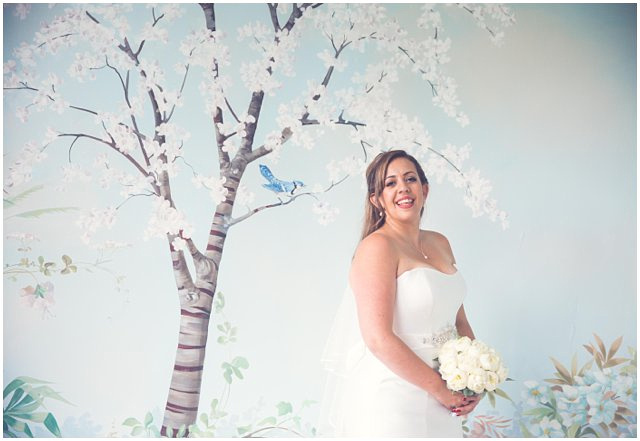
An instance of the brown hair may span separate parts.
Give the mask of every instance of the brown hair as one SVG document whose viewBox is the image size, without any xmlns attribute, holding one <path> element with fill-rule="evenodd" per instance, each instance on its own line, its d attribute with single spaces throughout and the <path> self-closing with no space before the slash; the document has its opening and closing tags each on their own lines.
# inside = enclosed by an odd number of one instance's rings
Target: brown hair
<svg viewBox="0 0 640 441">
<path fill-rule="evenodd" d="M 388 167 L 393 160 L 400 158 L 404 158 L 412 162 L 416 169 L 421 184 L 429 184 L 422 167 L 414 157 L 402 150 L 390 150 L 377 155 L 367 168 L 366 172 L 367 190 L 365 205 L 365 213 L 361 240 L 384 225 L 386 217 L 384 212 L 370 202 L 370 196 L 374 194 L 376 199 L 380 197 L 384 189 L 384 185 Z"/>
</svg>

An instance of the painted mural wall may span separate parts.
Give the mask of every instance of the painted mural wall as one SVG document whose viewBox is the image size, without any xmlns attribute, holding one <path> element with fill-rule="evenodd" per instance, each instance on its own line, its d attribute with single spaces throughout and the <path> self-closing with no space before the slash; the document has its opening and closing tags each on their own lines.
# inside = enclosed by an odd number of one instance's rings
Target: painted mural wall
<svg viewBox="0 0 640 441">
<path fill-rule="evenodd" d="M 314 436 L 325 377 L 319 359 L 347 279 L 350 260 L 359 238 L 364 198 L 363 170 L 378 151 L 405 147 L 423 163 L 431 183 L 422 227 L 446 234 L 470 289 L 464 306 L 476 336 L 499 350 L 512 378 L 492 401 L 488 396 L 464 424 L 468 437 L 548 437 L 637 436 L 636 341 L 636 177 L 636 5 L 354 5 L 283 4 L 159 5 L 3 5 L 4 44 L 3 230 L 3 432 L 5 436 Z"/>
</svg>

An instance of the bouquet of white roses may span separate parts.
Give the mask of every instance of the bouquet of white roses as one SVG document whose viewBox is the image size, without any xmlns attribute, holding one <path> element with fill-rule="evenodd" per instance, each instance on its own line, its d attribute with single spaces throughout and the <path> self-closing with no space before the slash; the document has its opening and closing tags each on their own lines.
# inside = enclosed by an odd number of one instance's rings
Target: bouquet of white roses
<svg viewBox="0 0 640 441">
<path fill-rule="evenodd" d="M 438 355 L 439 369 L 441 376 L 446 382 L 449 389 L 455 391 L 460 391 L 465 395 L 479 394 L 485 391 L 494 391 L 500 383 L 504 382 L 507 378 L 508 371 L 497 352 L 479 340 L 472 340 L 466 336 L 446 342 L 441 348 Z"/>
</svg>

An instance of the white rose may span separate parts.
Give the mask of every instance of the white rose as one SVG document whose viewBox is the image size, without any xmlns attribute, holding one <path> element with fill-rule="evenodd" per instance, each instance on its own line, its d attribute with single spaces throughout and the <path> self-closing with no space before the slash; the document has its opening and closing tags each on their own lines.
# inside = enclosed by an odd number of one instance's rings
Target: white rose
<svg viewBox="0 0 640 441">
<path fill-rule="evenodd" d="M 484 392 L 486 381 L 487 383 L 486 373 L 480 368 L 475 368 L 469 375 L 467 381 L 467 387 L 477 394 Z"/>
<path fill-rule="evenodd" d="M 499 376 L 500 382 L 504 382 L 507 378 L 508 374 L 508 370 L 505 366 L 501 364 L 497 371 L 497 375 Z"/>
<path fill-rule="evenodd" d="M 458 355 L 457 360 L 458 367 L 462 370 L 469 373 L 479 367 L 479 359 L 476 355 L 467 353 L 463 353 Z"/>
<path fill-rule="evenodd" d="M 467 381 L 468 377 L 466 373 L 456 368 L 452 373 L 447 381 L 448 388 L 455 391 L 459 391 L 467 387 Z"/>
<path fill-rule="evenodd" d="M 441 377 L 445 380 L 449 380 L 455 373 L 458 370 L 455 362 L 445 362 L 447 363 L 442 363 L 439 368 L 439 370 Z"/>
<path fill-rule="evenodd" d="M 472 345 L 472 347 L 476 348 L 478 350 L 483 353 L 488 352 L 491 350 L 485 343 L 479 340 L 473 340 Z"/>
<path fill-rule="evenodd" d="M 499 377 L 496 373 L 492 372 L 486 372 L 486 380 L 485 389 L 489 391 L 491 391 L 495 390 L 500 382 Z"/>
<path fill-rule="evenodd" d="M 484 353 L 480 355 L 479 359 L 480 367 L 486 370 L 496 372 L 500 365 L 500 358 L 494 353 L 490 352 L 488 353 Z"/>
<path fill-rule="evenodd" d="M 467 351 L 468 349 L 471 345 L 471 339 L 465 336 L 460 338 L 456 340 L 452 340 L 453 343 L 456 350 L 456 351 L 461 352 Z"/>
<path fill-rule="evenodd" d="M 444 364 L 449 362 L 456 363 L 457 357 L 457 351 L 451 346 L 447 348 L 443 348 L 438 355 L 438 359 L 441 364 Z"/>
</svg>

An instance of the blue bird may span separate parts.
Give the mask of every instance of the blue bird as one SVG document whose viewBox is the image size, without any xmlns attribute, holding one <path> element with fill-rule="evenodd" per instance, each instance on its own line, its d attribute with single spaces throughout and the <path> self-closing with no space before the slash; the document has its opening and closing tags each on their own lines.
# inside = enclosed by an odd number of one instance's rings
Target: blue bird
<svg viewBox="0 0 640 441">
<path fill-rule="evenodd" d="M 261 174 L 263 175 L 268 182 L 267 184 L 263 184 L 263 187 L 276 193 L 286 193 L 292 196 L 296 190 L 304 186 L 304 183 L 296 180 L 292 181 L 285 181 L 275 178 L 270 169 L 266 165 L 260 164 L 259 166 Z"/>
</svg>

